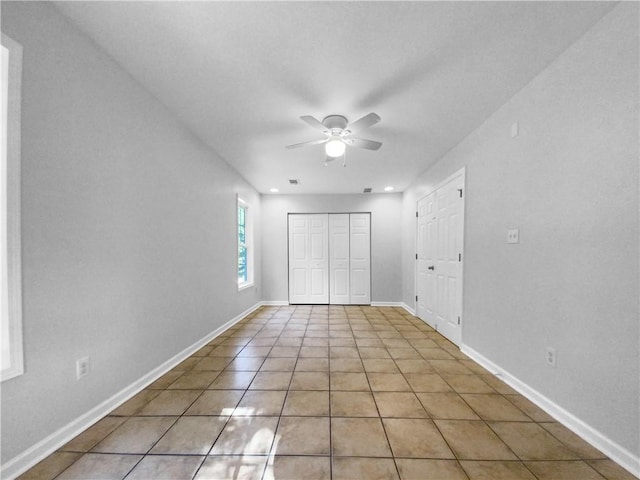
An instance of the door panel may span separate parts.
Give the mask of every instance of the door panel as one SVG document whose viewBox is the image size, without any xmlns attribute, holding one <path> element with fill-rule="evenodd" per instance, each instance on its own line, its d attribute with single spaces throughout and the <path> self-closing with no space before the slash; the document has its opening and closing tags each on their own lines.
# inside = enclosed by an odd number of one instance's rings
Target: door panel
<svg viewBox="0 0 640 480">
<path fill-rule="evenodd" d="M 350 278 L 349 274 L 349 214 L 329 214 L 330 262 L 330 304 L 350 304 L 349 287 Z"/>
<path fill-rule="evenodd" d="M 326 278 L 326 273 L 325 269 L 321 268 L 311 268 L 311 295 L 314 297 L 318 296 L 322 296 L 325 294 L 326 290 L 325 282 Z"/>
<path fill-rule="evenodd" d="M 308 293 L 307 270 L 307 265 L 308 261 L 307 256 L 308 218 L 305 216 L 289 216 L 289 301 L 292 303 L 304 303 L 307 298 Z"/>
<path fill-rule="evenodd" d="M 311 257 L 310 255 L 312 261 L 323 261 L 326 257 L 326 240 L 324 232 L 319 232 L 315 231 L 317 232 L 311 234 L 310 238 L 311 244 Z M 318 230 L 317 226 L 315 230 Z"/>
<path fill-rule="evenodd" d="M 328 287 L 328 214 L 289 214 L 289 302 L 296 304 L 325 304 L 329 302 Z"/>
<path fill-rule="evenodd" d="M 350 304 L 371 304 L 370 244 L 370 214 L 364 213 L 362 214 L 350 214 Z"/>
<path fill-rule="evenodd" d="M 440 332 L 454 343 L 459 344 L 461 337 L 461 289 L 462 265 L 460 256 L 462 252 L 462 228 L 463 200 L 460 195 L 462 188 L 462 177 L 457 177 L 438 190 L 437 201 L 439 236 L 442 240 L 436 253 L 436 267 L 438 274 L 444 278 L 441 303 L 437 313 L 436 323 Z"/>
<path fill-rule="evenodd" d="M 366 285 L 368 280 L 366 271 L 361 269 L 353 269 L 351 273 L 352 273 L 352 287 L 351 296 L 354 298 L 364 298 L 367 294 L 367 290 Z"/>
<path fill-rule="evenodd" d="M 435 260 L 434 256 L 435 248 L 436 221 L 435 202 L 435 194 L 430 194 L 418 202 L 418 211 L 417 227 L 418 231 L 417 240 L 417 303 L 416 307 L 418 316 L 423 319 L 426 323 L 435 328 L 435 301 L 436 287 L 434 270 L 428 268 L 435 265 Z"/>
<path fill-rule="evenodd" d="M 298 233 L 293 235 L 293 246 L 292 244 L 293 252 L 293 258 L 296 260 L 306 260 L 306 235 Z"/>
<path fill-rule="evenodd" d="M 299 296 L 304 296 L 306 293 L 306 269 L 294 268 L 292 271 L 292 277 L 293 289 L 294 295 Z"/>
<path fill-rule="evenodd" d="M 349 269 L 334 269 L 333 272 L 332 295 L 329 303 L 335 304 L 339 304 L 342 302 L 337 299 L 340 297 L 348 298 L 349 294 Z"/>
</svg>

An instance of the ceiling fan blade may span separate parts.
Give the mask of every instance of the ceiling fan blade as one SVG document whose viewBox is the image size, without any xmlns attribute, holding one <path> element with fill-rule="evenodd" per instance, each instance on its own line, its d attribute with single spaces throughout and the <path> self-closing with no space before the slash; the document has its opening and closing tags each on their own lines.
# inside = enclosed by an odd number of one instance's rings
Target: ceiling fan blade
<svg viewBox="0 0 640 480">
<path fill-rule="evenodd" d="M 379 122 L 381 119 L 377 114 L 372 112 L 347 126 L 347 130 L 348 130 L 352 133 L 366 129 Z"/>
<path fill-rule="evenodd" d="M 301 116 L 300 119 L 302 120 L 310 126 L 318 130 L 322 131 L 326 133 L 330 133 L 330 130 L 321 122 L 315 118 L 311 116 L 305 115 L 307 116 Z"/>
<path fill-rule="evenodd" d="M 286 146 L 287 149 L 291 149 L 298 148 L 310 145 L 314 145 L 326 143 L 328 142 L 329 138 L 324 138 L 326 139 L 322 139 L 305 142 L 300 143 Z"/>
<path fill-rule="evenodd" d="M 378 150 L 382 145 L 382 143 L 376 141 L 364 139 L 354 138 L 345 138 L 344 141 L 348 145 L 353 147 L 366 149 L 371 150 Z"/>
</svg>

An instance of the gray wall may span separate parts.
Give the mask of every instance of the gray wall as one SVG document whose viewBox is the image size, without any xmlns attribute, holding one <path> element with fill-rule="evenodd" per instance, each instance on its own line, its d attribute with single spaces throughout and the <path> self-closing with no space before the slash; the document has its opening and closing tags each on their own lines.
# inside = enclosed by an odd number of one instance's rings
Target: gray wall
<svg viewBox="0 0 640 480">
<path fill-rule="evenodd" d="M 432 168 L 421 175 L 405 194 L 403 212 L 403 301 L 414 306 L 414 216 L 416 200 L 453 172 L 466 165 L 466 214 L 464 280 L 463 342 L 637 456 L 639 454 L 639 301 L 638 94 L 638 4 L 622 3 Z M 546 367 L 543 356 L 547 345 L 557 349 L 557 369 Z M 507 228 L 520 228 L 520 245 L 506 245 Z M 519 119 L 521 135 L 511 139 L 509 126 Z"/>
<path fill-rule="evenodd" d="M 371 212 L 371 248 L 372 302 L 401 302 L 401 264 L 400 260 L 401 242 L 401 218 L 402 198 L 401 194 L 363 194 L 359 195 L 262 195 L 262 202 L 263 294 L 266 301 L 288 301 L 287 213 L 328 213 Z"/>
<path fill-rule="evenodd" d="M 237 173 L 184 129 L 165 108 L 99 49 L 60 16 L 51 4 L 2 2 L 2 30 L 24 46 L 22 129 L 22 231 L 25 375 L 2 383 L 2 463 L 83 414 L 262 299 L 260 288 L 236 292 L 235 193 L 246 196 L 259 220 L 259 196 Z M 91 358 L 91 374 L 76 382 L 75 360 L 85 355 Z M 261 265 L 259 251 L 255 263 Z"/>
</svg>

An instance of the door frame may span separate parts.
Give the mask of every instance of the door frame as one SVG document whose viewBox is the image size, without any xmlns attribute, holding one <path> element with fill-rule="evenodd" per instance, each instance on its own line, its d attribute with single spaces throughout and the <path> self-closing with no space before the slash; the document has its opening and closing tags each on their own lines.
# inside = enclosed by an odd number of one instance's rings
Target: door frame
<svg viewBox="0 0 640 480">
<path fill-rule="evenodd" d="M 461 245 L 462 251 L 461 269 L 459 306 L 460 316 L 460 344 L 462 344 L 464 321 L 463 309 L 464 305 L 464 290 L 465 250 L 465 235 L 466 185 L 466 167 L 462 167 L 439 182 L 434 187 L 430 188 L 416 199 L 415 206 L 415 210 L 417 215 L 418 209 L 418 203 L 425 198 L 455 179 L 460 177 L 462 182 L 462 195 L 463 203 L 461 211 L 461 229 L 460 234 L 462 237 L 462 241 Z M 415 299 L 418 295 L 418 259 L 414 258 L 414 310 L 417 317 L 418 311 L 418 303 Z M 416 215 L 414 227 L 414 244 L 415 256 L 417 256 L 418 246 L 418 219 Z"/>
</svg>

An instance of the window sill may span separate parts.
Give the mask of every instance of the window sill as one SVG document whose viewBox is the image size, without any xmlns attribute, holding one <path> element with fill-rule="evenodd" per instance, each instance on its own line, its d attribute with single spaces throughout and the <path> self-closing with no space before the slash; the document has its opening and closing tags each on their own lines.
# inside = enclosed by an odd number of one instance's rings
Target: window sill
<svg viewBox="0 0 640 480">
<path fill-rule="evenodd" d="M 245 290 L 254 286 L 254 283 L 252 282 L 249 282 L 245 283 L 238 285 L 238 287 L 237 291 L 239 292 Z"/>
</svg>

